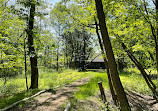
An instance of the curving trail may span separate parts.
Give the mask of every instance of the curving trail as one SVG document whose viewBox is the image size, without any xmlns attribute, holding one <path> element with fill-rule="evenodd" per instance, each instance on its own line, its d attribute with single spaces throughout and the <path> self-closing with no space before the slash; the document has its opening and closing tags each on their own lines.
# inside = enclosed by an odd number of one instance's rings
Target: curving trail
<svg viewBox="0 0 158 111">
<path fill-rule="evenodd" d="M 63 111 L 63 109 L 60 109 L 62 104 L 68 100 L 69 98 L 73 97 L 73 92 L 76 91 L 77 91 L 77 87 L 83 85 L 90 80 L 88 79 L 90 78 L 84 78 L 82 79 L 81 79 L 72 83 L 72 84 L 64 86 L 65 87 L 58 88 L 54 91 L 52 91 L 46 92 L 36 97 L 32 100 L 28 102 L 22 107 L 16 107 L 12 109 L 9 110 L 11 111 Z"/>
<path fill-rule="evenodd" d="M 11 111 L 64 111 L 64 110 L 62 106 L 66 101 L 67 103 L 70 98 L 73 98 L 73 93 L 78 90 L 77 89 L 78 86 L 81 86 L 87 83 L 90 79 L 87 77 L 74 82 L 72 84 L 61 87 L 54 90 L 56 91 L 52 91 L 46 92 L 38 96 L 24 104 L 23 107 L 16 107 L 10 110 Z M 129 101 L 132 111 L 158 111 L 158 101 L 154 99 L 150 96 L 145 95 L 132 91 L 126 90 L 127 97 Z M 91 98 L 94 100 L 90 101 L 86 101 L 82 100 L 77 104 L 79 106 L 72 110 L 73 111 L 81 111 L 81 109 L 80 108 L 84 106 L 87 107 L 87 106 L 91 107 L 91 109 L 85 110 L 82 111 L 99 111 L 103 110 L 99 108 L 99 102 L 97 103 L 99 96 L 100 92 L 98 92 L 96 96 Z M 105 93 L 110 104 L 114 109 L 116 111 L 117 109 L 113 103 L 111 99 L 111 97 L 110 92 L 105 89 Z"/>
<path fill-rule="evenodd" d="M 127 96 L 131 107 L 132 111 L 158 111 L 158 100 L 153 99 L 153 97 L 141 94 L 137 92 L 131 91 L 127 91 Z"/>
</svg>

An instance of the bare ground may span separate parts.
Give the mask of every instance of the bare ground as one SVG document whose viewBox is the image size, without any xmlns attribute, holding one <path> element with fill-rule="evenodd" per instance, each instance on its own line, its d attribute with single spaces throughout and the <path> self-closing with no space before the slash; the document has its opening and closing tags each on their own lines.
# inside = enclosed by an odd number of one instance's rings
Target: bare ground
<svg viewBox="0 0 158 111">
<path fill-rule="evenodd" d="M 131 107 L 132 109 L 132 111 L 158 111 L 158 100 L 157 100 L 150 96 L 145 95 L 132 91 L 127 91 L 127 95 L 129 96 L 127 96 Z"/>
<path fill-rule="evenodd" d="M 73 96 L 73 92 L 77 90 L 77 86 L 80 86 L 84 84 L 89 81 L 89 78 L 84 78 L 82 79 L 81 79 L 72 83 L 72 84 L 64 86 L 64 87 L 59 88 L 54 91 L 53 90 L 42 94 L 36 97 L 32 100 L 26 103 L 24 106 L 20 107 L 16 107 L 10 110 L 11 111 L 59 111 L 60 108 L 63 103 L 67 101 L 67 100 Z"/>
<path fill-rule="evenodd" d="M 89 78 L 84 78 L 82 79 L 81 79 L 72 83 L 72 84 L 59 88 L 54 91 L 53 90 L 42 94 L 34 98 L 33 100 L 29 101 L 26 103 L 21 107 L 19 107 L 19 106 L 12 109 L 9 111 L 63 111 L 64 109 L 63 105 L 73 98 L 73 92 L 77 91 L 77 87 L 86 84 L 89 80 Z M 130 91 L 126 91 L 127 95 L 132 111 L 158 111 L 158 101 L 154 99 L 150 96 L 143 95 L 136 92 Z M 91 98 L 87 100 L 78 100 L 72 99 L 74 100 L 70 102 L 72 103 L 76 104 L 71 107 L 71 111 L 102 111 L 104 110 L 104 106 L 98 98 L 99 98 L 99 91 L 96 96 Z M 113 103 L 109 91 L 105 90 L 105 91 L 107 98 L 108 101 L 111 107 L 114 107 L 110 110 L 116 111 L 117 109 Z"/>
</svg>

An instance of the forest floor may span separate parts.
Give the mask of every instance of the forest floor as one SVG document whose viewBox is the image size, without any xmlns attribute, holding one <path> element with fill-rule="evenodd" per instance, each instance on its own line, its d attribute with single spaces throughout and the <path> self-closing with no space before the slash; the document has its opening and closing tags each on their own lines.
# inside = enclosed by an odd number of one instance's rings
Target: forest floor
<svg viewBox="0 0 158 111">
<path fill-rule="evenodd" d="M 153 98 L 153 97 L 141 94 L 137 92 L 132 91 L 128 91 L 126 90 L 127 95 L 130 105 L 132 109 L 132 111 L 158 111 L 158 101 L 154 99 Z"/>
<path fill-rule="evenodd" d="M 78 100 L 74 98 L 74 92 L 75 92 L 79 89 L 77 88 L 89 82 L 90 80 L 87 76 L 86 78 L 80 79 L 76 81 L 71 84 L 67 85 L 63 87 L 58 88 L 52 91 L 46 92 L 40 95 L 29 101 L 25 102 L 22 106 L 18 106 L 10 110 L 11 111 L 64 111 L 64 109 L 68 102 L 70 101 L 71 105 L 71 111 L 102 111 L 104 110 L 104 106 L 100 100 L 99 99 L 99 90 L 95 95 L 95 96 L 88 98 L 90 99 L 82 100 Z M 132 91 L 128 91 L 126 90 L 127 95 L 132 111 L 158 111 L 158 101 L 157 101 L 150 96 L 148 96 Z M 106 89 L 105 88 L 105 93 L 107 97 L 107 99 L 110 105 L 110 110 L 117 111 L 117 109 L 114 105 L 111 99 L 110 92 Z"/>
</svg>

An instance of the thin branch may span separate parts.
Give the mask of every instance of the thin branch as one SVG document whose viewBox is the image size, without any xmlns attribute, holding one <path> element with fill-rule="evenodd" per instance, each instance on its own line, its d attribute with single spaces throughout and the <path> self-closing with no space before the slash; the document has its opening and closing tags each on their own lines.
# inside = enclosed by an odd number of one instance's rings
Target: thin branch
<svg viewBox="0 0 158 111">
<path fill-rule="evenodd" d="M 148 12 L 145 0 L 142 1 L 145 3 L 143 3 L 145 11 L 148 16 L 147 16 L 149 20 L 149 12 Z"/>
<path fill-rule="evenodd" d="M 154 5 L 156 6 L 156 2 L 153 0 L 152 0 Z"/>
<path fill-rule="evenodd" d="M 148 11 L 146 7 L 146 4 L 144 3 L 145 10 L 148 16 L 146 17 L 139 6 L 136 4 L 133 5 L 137 7 L 138 7 L 139 10 L 142 15 L 146 21 L 148 24 L 149 22 L 149 24 L 151 28 L 152 34 L 154 38 L 156 45 L 157 43 L 156 38 L 155 29 L 150 20 L 149 19 Z M 146 1 L 144 0 L 143 0 L 144 2 Z"/>
</svg>

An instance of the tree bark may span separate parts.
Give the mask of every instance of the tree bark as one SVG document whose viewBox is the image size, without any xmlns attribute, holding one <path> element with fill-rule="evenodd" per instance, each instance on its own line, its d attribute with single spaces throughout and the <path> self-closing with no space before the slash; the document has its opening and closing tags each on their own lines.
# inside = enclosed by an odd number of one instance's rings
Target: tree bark
<svg viewBox="0 0 158 111">
<path fill-rule="evenodd" d="M 56 67 L 57 73 L 59 69 L 59 41 L 58 41 L 58 43 L 57 43 L 57 52 L 56 53 L 57 53 L 57 59 L 56 60 L 57 60 L 57 67 Z M 59 40 L 59 39 L 58 39 Z"/>
<path fill-rule="evenodd" d="M 85 64 L 86 56 L 85 58 L 86 54 L 86 37 L 84 29 L 83 29 L 82 33 L 84 34 L 82 34 L 83 38 L 83 46 L 82 59 L 82 63 L 81 70 L 84 71 L 85 71 L 85 66 L 86 62 Z"/>
<path fill-rule="evenodd" d="M 24 58 L 25 70 L 25 74 L 26 86 L 27 90 L 28 90 L 28 86 L 27 75 L 27 63 L 25 62 L 27 62 L 26 58 L 27 60 L 26 53 L 26 42 L 25 41 L 26 37 L 26 33 L 25 32 L 24 43 Z"/>
<path fill-rule="evenodd" d="M 99 24 L 101 31 L 102 38 L 104 43 L 106 53 L 108 61 L 108 63 L 110 70 L 111 75 L 114 87 L 117 94 L 118 102 L 119 100 L 121 110 L 124 111 L 131 111 L 128 101 L 128 100 L 124 91 L 124 89 L 121 82 L 118 74 L 117 67 L 114 56 L 110 40 L 107 29 L 105 21 L 105 15 L 103 9 L 102 1 L 100 0 L 95 0 L 96 4 L 97 14 L 99 20 Z"/>
<path fill-rule="evenodd" d="M 152 61 L 154 61 L 154 59 L 153 55 L 149 50 L 148 52 Z"/>
<path fill-rule="evenodd" d="M 38 74 L 37 59 L 37 53 L 36 55 L 33 41 L 34 34 L 33 32 L 34 24 L 35 9 L 35 4 L 34 0 L 32 0 L 30 4 L 31 4 L 30 12 L 30 16 L 29 21 L 27 33 L 28 35 L 28 43 L 29 51 L 31 66 L 31 84 L 30 89 L 33 89 L 38 88 L 38 78 L 39 74 Z"/>
<path fill-rule="evenodd" d="M 158 75 L 158 0 L 155 1 L 156 5 L 156 38 L 155 42 L 156 48 L 156 63 L 157 73 Z"/>
</svg>

